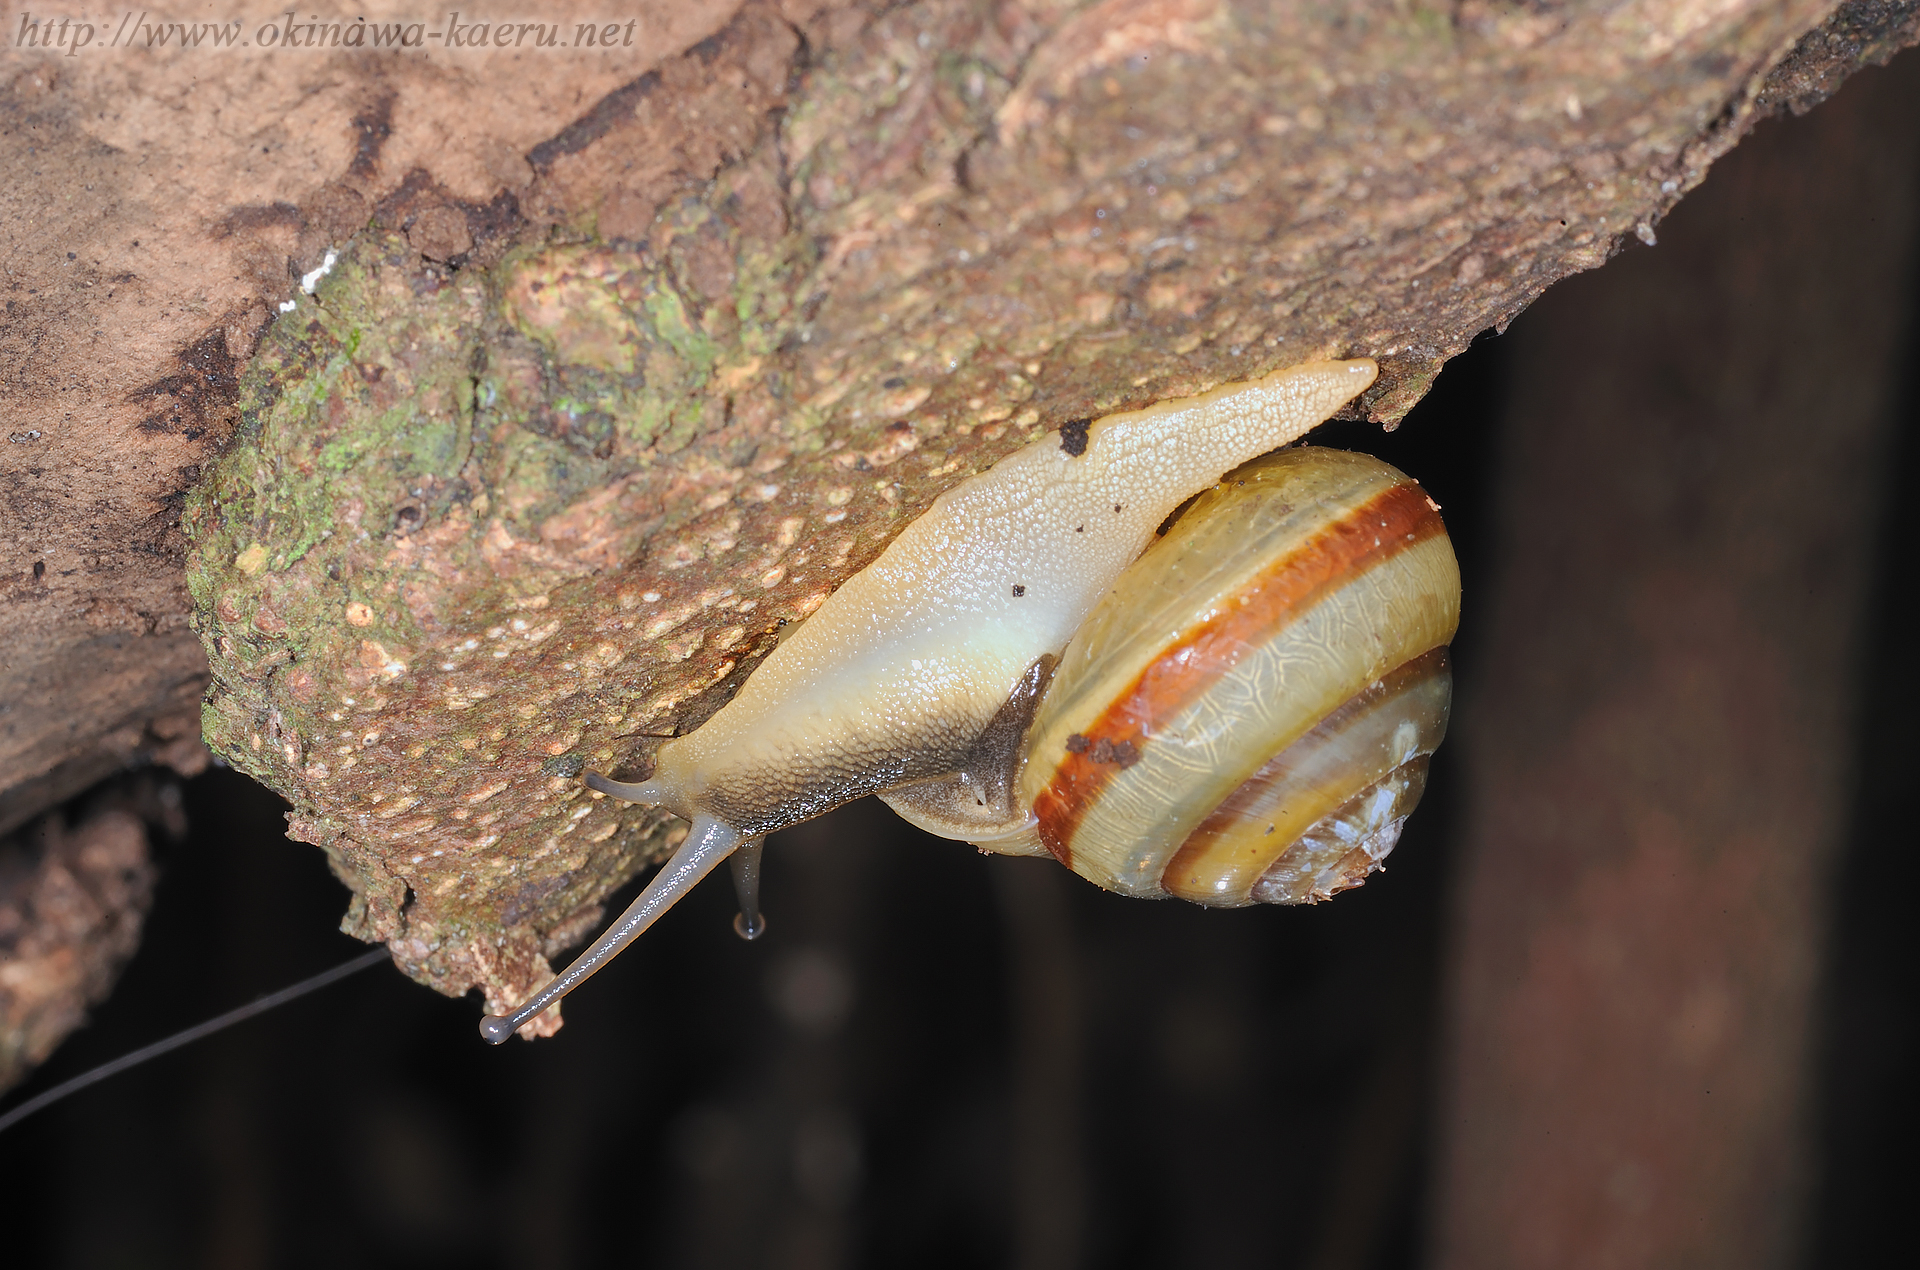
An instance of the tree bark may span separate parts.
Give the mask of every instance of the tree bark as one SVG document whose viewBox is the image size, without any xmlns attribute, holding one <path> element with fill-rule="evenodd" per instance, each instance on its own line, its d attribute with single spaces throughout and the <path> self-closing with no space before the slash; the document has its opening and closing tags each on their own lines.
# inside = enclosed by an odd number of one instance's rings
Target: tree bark
<svg viewBox="0 0 1920 1270">
<path fill-rule="evenodd" d="M 15 784 L 98 762 L 103 737 L 188 708 L 206 673 L 193 651 L 183 573 L 212 666 L 205 735 L 215 750 L 292 800 L 294 835 L 321 844 L 356 895 L 347 924 L 442 992 L 481 986 L 495 1009 L 516 999 L 598 920 L 603 897 L 665 848 L 664 818 L 583 798 L 582 767 L 644 768 L 658 738 L 698 726 L 769 648 L 941 491 L 1050 427 L 1327 355 L 1374 355 L 1384 372 L 1358 409 L 1392 424 L 1475 333 L 1507 322 L 1546 287 L 1641 238 L 1761 116 L 1813 104 L 1853 69 L 1914 39 L 1913 4 L 1758 3 L 1291 7 L 1193 0 L 656 5 L 638 53 L 411 56 L 287 49 L 263 77 L 261 53 L 105 59 L 13 50 L 7 103 L 12 170 L 40 173 L 9 191 L 9 475 L 15 630 L 3 768 Z"/>
<path fill-rule="evenodd" d="M 84 1022 L 87 1009 L 106 998 L 126 961 L 134 954 L 152 897 L 156 871 L 148 858 L 147 828 L 135 811 L 124 805 L 97 808 L 70 827 L 58 813 L 44 818 L 29 830 L 0 842 L 0 1092 L 10 1087 L 47 1058 L 65 1037 Z M 150 813 L 164 808 L 176 832 L 182 828 L 177 788 L 165 804 L 148 788 L 142 801 Z"/>
</svg>

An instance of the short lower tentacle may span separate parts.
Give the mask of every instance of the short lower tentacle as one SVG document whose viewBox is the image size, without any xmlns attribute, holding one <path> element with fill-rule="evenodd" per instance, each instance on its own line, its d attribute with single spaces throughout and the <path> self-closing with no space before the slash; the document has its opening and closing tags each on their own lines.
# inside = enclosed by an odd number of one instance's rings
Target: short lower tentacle
<svg viewBox="0 0 1920 1270">
<path fill-rule="evenodd" d="M 758 938 L 766 929 L 766 920 L 759 907 L 759 895 L 763 839 L 755 838 L 742 842 L 730 859 L 730 866 L 741 911 L 734 920 L 734 930 L 742 939 L 750 941 Z"/>
<path fill-rule="evenodd" d="M 695 816 L 689 836 L 616 923 L 563 972 L 508 1016 L 487 1016 L 480 1022 L 481 1035 L 490 1043 L 498 1045 L 582 983 L 646 929 L 741 844 L 742 837 L 738 830 L 706 815 Z"/>
<path fill-rule="evenodd" d="M 615 781 L 597 772 L 585 772 L 583 781 L 589 788 L 601 793 L 630 802 L 651 805 L 662 805 L 666 800 L 666 791 L 657 782 L 651 781 L 632 783 Z"/>
</svg>

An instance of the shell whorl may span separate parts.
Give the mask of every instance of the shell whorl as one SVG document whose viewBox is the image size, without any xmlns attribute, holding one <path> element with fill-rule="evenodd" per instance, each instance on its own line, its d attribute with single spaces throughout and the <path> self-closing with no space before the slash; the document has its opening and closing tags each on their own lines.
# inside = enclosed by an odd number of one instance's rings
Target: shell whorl
<svg viewBox="0 0 1920 1270">
<path fill-rule="evenodd" d="M 1029 733 L 1020 797 L 1034 812 L 1039 843 L 1075 871 L 1108 889 L 1139 896 L 1176 895 L 1212 905 L 1314 899 L 1358 880 L 1386 853 L 1423 783 L 1426 759 L 1445 732 L 1449 683 L 1444 651 L 1459 621 L 1458 565 L 1434 505 L 1413 481 L 1371 456 L 1301 447 L 1249 462 L 1201 497 L 1121 578 L 1068 646 Z"/>
</svg>

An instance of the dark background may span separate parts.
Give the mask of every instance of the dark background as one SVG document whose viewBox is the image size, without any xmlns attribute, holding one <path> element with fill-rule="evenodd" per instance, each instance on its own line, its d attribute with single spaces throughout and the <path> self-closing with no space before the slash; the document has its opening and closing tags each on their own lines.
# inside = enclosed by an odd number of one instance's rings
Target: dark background
<svg viewBox="0 0 1920 1270">
<path fill-rule="evenodd" d="M 1459 746 L 1438 754 L 1429 791 L 1383 875 L 1321 907 L 1217 911 L 1106 895 L 1047 862 L 980 857 L 963 845 L 924 838 L 870 802 L 773 838 L 765 857 L 769 936 L 751 947 L 732 936 L 729 888 L 709 882 L 569 1003 L 556 1040 L 490 1049 L 475 1036 L 476 1002 L 445 1000 L 381 967 L 78 1096 L 0 1137 L 7 1265 L 62 1267 L 447 1266 L 1294 1267 L 1371 1270 L 1421 1265 L 1442 1104 L 1443 985 L 1465 810 Z M 1831 914 L 1818 1011 L 1804 1240 L 1789 1265 L 1875 1266 L 1912 1241 L 1904 1211 L 1915 1179 L 1916 839 L 1908 819 L 1916 757 L 1914 482 L 1920 346 L 1903 316 L 1895 458 L 1888 468 L 1857 687 L 1850 806 L 1832 892 L 1808 900 Z M 158 846 L 163 875 L 144 943 L 109 1001 L 8 1104 L 166 1033 L 352 956 L 362 947 L 334 930 L 346 898 L 316 850 L 283 840 L 282 803 L 230 770 L 185 785 L 189 837 Z M 1443 506 L 1466 581 L 1466 615 L 1455 651 L 1457 693 L 1468 702 L 1490 678 L 1474 603 L 1498 573 L 1505 389 L 1516 342 L 1488 335 L 1452 364 L 1398 432 L 1338 424 L 1315 440 L 1376 452 L 1416 476 Z"/>
</svg>

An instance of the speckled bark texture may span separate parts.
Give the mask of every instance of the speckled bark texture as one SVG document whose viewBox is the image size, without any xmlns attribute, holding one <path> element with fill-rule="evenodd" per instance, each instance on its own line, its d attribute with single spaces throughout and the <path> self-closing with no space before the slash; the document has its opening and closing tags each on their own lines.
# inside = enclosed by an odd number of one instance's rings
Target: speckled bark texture
<svg viewBox="0 0 1920 1270">
<path fill-rule="evenodd" d="M 564 117 L 542 88 L 567 62 L 529 63 L 526 106 L 421 140 L 419 117 L 445 118 L 459 96 L 344 94 L 339 144 L 213 221 L 255 265 L 224 311 L 254 314 L 222 337 L 219 366 L 176 396 L 210 404 L 199 440 L 167 430 L 176 491 L 198 475 L 186 512 L 194 612 L 213 662 L 206 735 L 214 748 L 294 801 L 294 835 L 321 844 L 356 895 L 348 923 L 433 987 L 512 1003 L 597 921 L 600 901 L 679 832 L 657 814 L 590 799 L 576 779 L 586 765 L 640 772 L 658 739 L 699 725 L 780 636 L 943 490 L 1051 426 L 1329 355 L 1378 357 L 1384 373 L 1358 409 L 1396 422 L 1475 333 L 1504 323 L 1557 278 L 1601 264 L 1629 235 L 1652 240 L 1660 218 L 1766 110 L 1810 105 L 1855 67 L 1912 40 L 1915 6 L 1817 1 L 1433 6 L 1156 0 L 1014 4 L 748 3 Z M 321 265 L 330 247 L 339 259 L 309 297 L 287 279 Z M 267 311 L 293 299 L 248 363 Z M 342 84 L 373 72 L 343 58 Z"/>
</svg>

